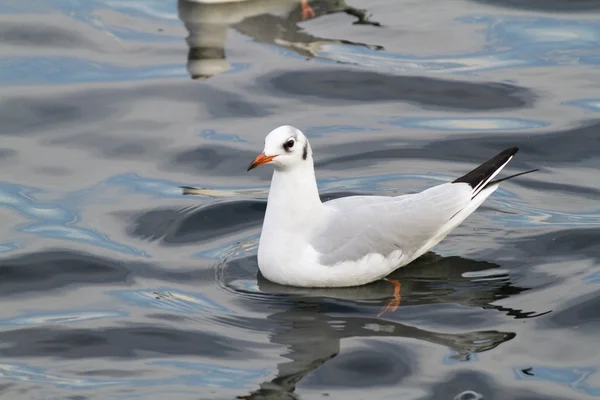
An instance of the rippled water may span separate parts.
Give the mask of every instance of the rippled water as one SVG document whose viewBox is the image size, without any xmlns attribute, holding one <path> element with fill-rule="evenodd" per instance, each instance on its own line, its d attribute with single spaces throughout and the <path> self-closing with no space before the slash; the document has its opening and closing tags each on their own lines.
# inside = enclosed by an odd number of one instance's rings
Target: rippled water
<svg viewBox="0 0 600 400">
<path fill-rule="evenodd" d="M 600 174 L 600 0 L 559 0 L 346 1 L 367 10 L 364 16 L 341 0 L 312 2 L 317 17 L 303 22 L 299 0 L 255 0 L 217 5 L 157 0 L 31 0 L 0 3 L 0 297 L 0 394 L 9 399 L 223 399 L 233 398 L 278 399 L 346 399 L 572 399 L 600 397 Z M 257 274 L 256 251 L 270 177 L 268 168 L 245 173 L 249 161 L 261 151 L 265 134 L 281 124 L 294 124 L 307 133 L 314 149 L 320 188 L 324 198 L 366 193 L 390 195 L 417 191 L 461 175 L 506 147 L 515 145 L 521 148 L 508 173 L 539 167 L 542 171 L 505 183 L 478 211 L 429 254 L 393 274 L 402 283 L 400 308 L 377 316 L 393 296 L 394 286 L 384 281 L 362 287 L 331 290 L 296 289 L 272 284 Z M 181 185 L 210 188 L 200 196 L 181 196 Z"/>
</svg>

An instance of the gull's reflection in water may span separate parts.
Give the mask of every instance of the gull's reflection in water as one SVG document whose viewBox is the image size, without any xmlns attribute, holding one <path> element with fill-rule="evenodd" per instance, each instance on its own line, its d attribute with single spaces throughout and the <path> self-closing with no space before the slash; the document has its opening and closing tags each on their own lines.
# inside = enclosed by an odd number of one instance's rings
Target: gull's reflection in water
<svg viewBox="0 0 600 400">
<path fill-rule="evenodd" d="M 179 17 L 190 34 L 186 39 L 189 48 L 187 68 L 192 79 L 205 79 L 222 72 L 229 70 L 231 66 L 226 59 L 224 47 L 228 28 L 232 28 L 262 43 L 273 44 L 310 58 L 317 57 L 317 51 L 328 45 L 340 44 L 362 46 L 378 50 L 382 47 L 341 40 L 319 38 L 304 32 L 298 25 L 303 19 L 301 8 L 301 0 L 252 0 L 224 1 L 206 0 L 202 1 L 178 0 Z M 343 0 L 320 0 L 309 3 L 314 12 L 310 18 L 317 18 L 330 13 L 343 12 L 359 19 L 355 23 L 379 25 L 368 20 L 364 11 L 351 7 Z"/>
<path fill-rule="evenodd" d="M 379 281 L 369 285 L 349 288 L 314 289 L 281 286 L 268 281 L 259 274 L 258 279 L 258 293 L 252 290 L 250 298 L 264 297 L 270 308 L 279 308 L 278 312 L 270 314 L 267 318 L 274 326 L 270 336 L 270 342 L 284 346 L 288 349 L 282 356 L 290 360 L 279 364 L 276 378 L 260 385 L 259 389 L 239 399 L 295 399 L 295 385 L 306 376 L 337 355 L 340 351 L 341 339 L 359 337 L 395 337 L 412 338 L 444 346 L 456 353 L 452 358 L 459 360 L 468 360 L 472 354 L 490 350 L 515 337 L 515 333 L 495 330 L 468 331 L 461 333 L 447 333 L 419 328 L 407 323 L 401 323 L 388 318 L 377 318 L 377 308 L 383 307 L 393 296 L 394 286 L 387 281 Z M 400 281 L 402 301 L 400 307 L 408 306 L 445 303 L 487 309 L 493 309 L 516 318 L 528 318 L 542 315 L 498 306 L 491 303 L 529 289 L 511 284 L 509 275 L 495 264 L 456 257 L 442 257 L 429 252 L 410 266 L 398 270 L 388 277 Z M 245 290 L 235 289 L 243 295 Z M 235 260 L 229 266 L 235 268 Z"/>
</svg>

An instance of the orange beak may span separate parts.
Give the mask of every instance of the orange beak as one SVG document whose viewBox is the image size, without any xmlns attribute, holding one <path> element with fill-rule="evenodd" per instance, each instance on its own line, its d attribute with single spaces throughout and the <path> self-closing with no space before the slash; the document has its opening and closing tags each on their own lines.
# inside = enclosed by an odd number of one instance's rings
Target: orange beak
<svg viewBox="0 0 600 400">
<path fill-rule="evenodd" d="M 276 156 L 277 155 L 271 156 L 266 156 L 263 152 L 255 158 L 248 168 L 247 171 L 249 171 L 261 165 L 266 164 L 272 161 Z"/>
</svg>

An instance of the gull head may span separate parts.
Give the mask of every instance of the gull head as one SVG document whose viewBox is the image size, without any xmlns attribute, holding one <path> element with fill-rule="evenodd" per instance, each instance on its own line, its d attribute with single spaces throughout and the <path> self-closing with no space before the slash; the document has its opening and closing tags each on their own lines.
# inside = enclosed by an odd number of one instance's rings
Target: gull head
<svg viewBox="0 0 600 400">
<path fill-rule="evenodd" d="M 263 152 L 255 158 L 248 168 L 248 171 L 264 164 L 272 164 L 276 170 L 288 170 L 312 162 L 312 152 L 308 140 L 300 130 L 292 126 L 285 125 L 277 128 L 270 132 L 265 139 L 265 146 Z"/>
</svg>

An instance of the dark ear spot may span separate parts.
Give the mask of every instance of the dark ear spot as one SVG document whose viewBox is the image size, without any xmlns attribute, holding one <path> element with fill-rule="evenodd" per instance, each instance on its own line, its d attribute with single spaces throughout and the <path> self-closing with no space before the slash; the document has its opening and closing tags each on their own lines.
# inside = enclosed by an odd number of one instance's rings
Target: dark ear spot
<svg viewBox="0 0 600 400">
<path fill-rule="evenodd" d="M 305 143 L 303 150 L 303 160 L 306 160 L 307 159 L 308 151 L 308 143 Z"/>
</svg>

